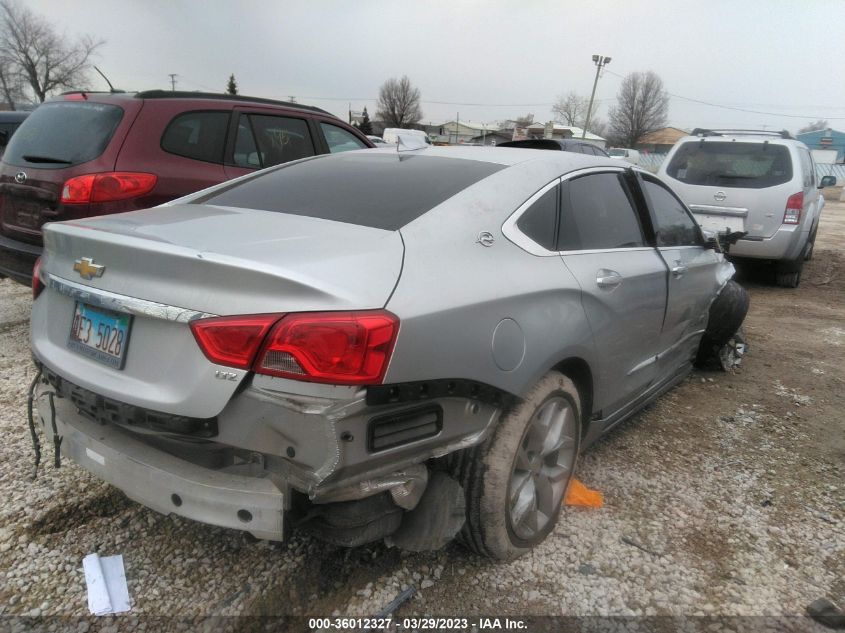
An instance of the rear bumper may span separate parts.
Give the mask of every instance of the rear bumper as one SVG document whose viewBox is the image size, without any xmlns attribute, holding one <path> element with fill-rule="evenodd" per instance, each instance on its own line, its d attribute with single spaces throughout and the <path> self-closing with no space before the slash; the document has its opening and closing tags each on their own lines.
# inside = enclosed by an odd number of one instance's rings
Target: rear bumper
<svg viewBox="0 0 845 633">
<path fill-rule="evenodd" d="M 747 258 L 777 260 L 794 260 L 800 257 L 809 234 L 809 231 L 802 231 L 802 226 L 782 226 L 771 238 L 755 239 L 740 239 L 730 250 L 730 256 Z"/>
<path fill-rule="evenodd" d="M 247 531 L 259 538 L 271 540 L 283 540 L 285 533 L 284 511 L 287 495 L 268 478 L 238 475 L 201 467 L 151 447 L 113 425 L 101 425 L 75 413 L 74 406 L 66 399 L 54 398 L 56 427 L 62 439 L 61 448 L 63 454 L 96 476 L 119 488 L 130 498 L 163 514 L 174 514 L 213 525 Z M 39 412 L 47 437 L 52 435 L 51 415 L 47 393 L 50 388 L 40 385 L 36 394 Z"/>
<path fill-rule="evenodd" d="M 41 255 L 42 247 L 12 239 L 0 234 L 0 275 L 5 275 L 20 283 L 27 285 L 31 283 L 32 272 L 36 259 Z"/>
</svg>

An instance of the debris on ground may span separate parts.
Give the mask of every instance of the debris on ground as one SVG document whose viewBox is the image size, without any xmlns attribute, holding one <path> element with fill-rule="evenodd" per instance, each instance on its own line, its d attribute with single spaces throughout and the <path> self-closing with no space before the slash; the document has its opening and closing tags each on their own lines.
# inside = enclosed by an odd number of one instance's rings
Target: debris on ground
<svg viewBox="0 0 845 633">
<path fill-rule="evenodd" d="M 821 624 L 829 628 L 837 630 L 845 630 L 845 612 L 831 601 L 826 598 L 819 598 L 811 603 L 807 608 L 807 614 L 812 618 Z"/>
<path fill-rule="evenodd" d="M 568 487 L 565 497 L 564 504 L 571 506 L 590 507 L 599 508 L 604 506 L 603 494 L 599 491 L 590 489 L 577 479 L 573 478 Z"/>
<path fill-rule="evenodd" d="M 88 606 L 91 614 L 99 616 L 126 612 L 130 610 L 129 596 L 122 555 L 100 557 L 96 552 L 83 557 L 83 567 L 88 593 Z"/>
</svg>

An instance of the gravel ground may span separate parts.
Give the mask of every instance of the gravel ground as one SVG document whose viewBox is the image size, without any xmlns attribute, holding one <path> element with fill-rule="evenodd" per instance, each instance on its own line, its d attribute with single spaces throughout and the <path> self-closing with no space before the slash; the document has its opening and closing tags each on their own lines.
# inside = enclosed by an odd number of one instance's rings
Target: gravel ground
<svg viewBox="0 0 845 633">
<path fill-rule="evenodd" d="M 764 271 L 744 271 L 740 279 L 751 290 L 752 306 L 746 325 L 751 350 L 736 373 L 699 372 L 597 445 L 582 458 L 577 476 L 606 495 L 604 509 L 565 508 L 555 532 L 531 554 L 510 564 L 491 564 L 454 545 L 436 553 L 409 554 L 377 545 L 348 550 L 330 547 L 302 534 L 283 545 L 252 541 L 239 533 L 156 514 L 129 501 L 70 462 L 55 471 L 49 443 L 38 479 L 30 482 L 32 448 L 25 423 L 25 392 L 34 374 L 28 351 L 29 290 L 4 279 L 0 283 L 0 476 L 0 614 L 82 616 L 88 612 L 81 560 L 86 553 L 123 554 L 134 615 L 373 615 L 408 585 L 419 589 L 415 598 L 397 615 L 725 615 L 729 616 L 798 615 L 819 596 L 845 604 L 845 422 L 843 418 L 845 371 L 842 355 L 845 342 L 845 204 L 828 203 L 814 256 L 797 291 L 770 287 Z"/>
</svg>

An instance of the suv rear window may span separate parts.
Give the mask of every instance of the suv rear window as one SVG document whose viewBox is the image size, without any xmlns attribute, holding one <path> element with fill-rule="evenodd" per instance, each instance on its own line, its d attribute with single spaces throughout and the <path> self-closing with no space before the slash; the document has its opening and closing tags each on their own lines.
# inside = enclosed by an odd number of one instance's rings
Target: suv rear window
<svg viewBox="0 0 845 633">
<path fill-rule="evenodd" d="M 315 158 L 275 168 L 197 199 L 194 203 L 263 210 L 343 222 L 387 230 L 397 230 L 460 191 L 505 167 L 501 165 L 486 162 L 442 157 L 406 156 L 395 153 L 350 153 Z"/>
<path fill-rule="evenodd" d="M 93 160 L 104 152 L 123 116 L 123 109 L 118 106 L 88 102 L 63 101 L 42 104 L 23 122 L 12 138 L 3 157 L 6 163 L 21 166 L 31 166 L 43 169 L 59 169 Z"/>
<path fill-rule="evenodd" d="M 169 124 L 162 137 L 161 146 L 164 151 L 184 157 L 208 162 L 223 163 L 223 154 L 230 115 L 229 111 L 195 111 L 181 114 L 175 117 Z"/>
<path fill-rule="evenodd" d="M 740 188 L 764 188 L 786 183 L 792 179 L 792 166 L 789 152 L 787 146 L 768 143 L 695 141 L 684 143 L 676 152 L 667 168 L 667 175 L 685 184 Z"/>
</svg>

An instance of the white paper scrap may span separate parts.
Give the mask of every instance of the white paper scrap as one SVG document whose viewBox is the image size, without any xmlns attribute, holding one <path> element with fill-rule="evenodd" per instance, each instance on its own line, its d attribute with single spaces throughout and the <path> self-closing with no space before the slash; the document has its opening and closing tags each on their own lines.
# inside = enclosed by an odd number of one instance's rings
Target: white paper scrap
<svg viewBox="0 0 845 633">
<path fill-rule="evenodd" d="M 125 574 L 122 555 L 102 557 L 95 553 L 84 556 L 83 565 L 88 594 L 88 603 L 89 611 L 95 615 L 103 615 L 126 612 L 130 610 L 128 589 Z"/>
</svg>

